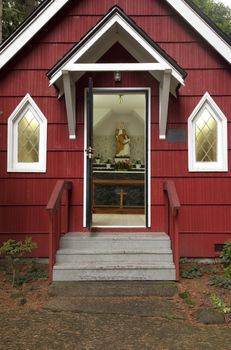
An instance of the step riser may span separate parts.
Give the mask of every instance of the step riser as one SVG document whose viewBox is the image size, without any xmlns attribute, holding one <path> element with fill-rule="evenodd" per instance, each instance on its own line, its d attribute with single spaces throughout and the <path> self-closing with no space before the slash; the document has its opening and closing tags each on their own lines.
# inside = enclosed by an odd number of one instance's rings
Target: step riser
<svg viewBox="0 0 231 350">
<path fill-rule="evenodd" d="M 128 270 L 124 269 L 122 270 L 67 270 L 63 271 L 59 270 L 60 271 L 54 270 L 53 273 L 53 281 L 111 281 L 116 280 L 120 281 L 137 280 L 154 280 L 158 281 L 165 280 L 175 280 L 175 272 L 173 269 L 169 269 L 161 270 L 163 269 L 145 270 Z"/>
<path fill-rule="evenodd" d="M 139 262 L 140 263 L 148 263 L 167 262 L 172 263 L 172 254 L 114 254 L 116 255 L 110 254 L 85 254 L 77 255 L 67 254 L 63 255 L 59 254 L 61 255 L 57 255 L 57 260 L 56 258 L 57 263 L 87 263 L 93 261 L 97 263 L 106 263 L 110 262 L 110 263 L 114 262 L 118 263 L 122 262 L 135 263 Z"/>
<path fill-rule="evenodd" d="M 126 250 L 124 251 L 140 250 L 141 246 L 144 253 L 145 251 L 150 252 L 150 249 L 170 249 L 170 242 L 166 240 L 161 242 L 160 240 L 152 242 L 153 241 L 145 240 L 107 240 L 69 240 L 65 240 L 61 240 L 60 245 L 60 249 L 69 249 L 90 250 L 88 249 L 95 250 L 104 250 L 109 253 L 115 250 Z"/>
</svg>

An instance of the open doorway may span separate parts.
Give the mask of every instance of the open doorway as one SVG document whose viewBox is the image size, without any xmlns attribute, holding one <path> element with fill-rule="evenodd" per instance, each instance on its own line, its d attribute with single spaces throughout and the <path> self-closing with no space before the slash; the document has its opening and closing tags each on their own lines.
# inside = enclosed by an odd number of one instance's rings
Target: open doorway
<svg viewBox="0 0 231 350">
<path fill-rule="evenodd" d="M 148 226 L 148 136 L 148 129 L 147 125 L 148 121 L 147 101 L 148 95 L 147 90 L 112 90 L 94 89 L 93 94 L 93 140 L 94 156 L 92 170 L 92 227 L 144 227 Z"/>
</svg>

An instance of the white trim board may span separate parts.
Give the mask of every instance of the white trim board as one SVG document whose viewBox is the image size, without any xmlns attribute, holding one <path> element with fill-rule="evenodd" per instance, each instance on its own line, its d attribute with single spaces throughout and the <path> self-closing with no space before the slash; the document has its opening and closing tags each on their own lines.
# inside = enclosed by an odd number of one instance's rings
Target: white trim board
<svg viewBox="0 0 231 350">
<path fill-rule="evenodd" d="M 148 228 L 152 227 L 151 226 L 151 168 L 152 170 L 151 163 L 151 89 L 147 87 L 133 88 L 99 88 L 95 87 L 93 90 L 93 94 L 102 93 L 100 94 L 107 93 L 118 93 L 118 91 L 126 93 L 133 93 L 142 92 L 145 94 L 147 91 L 148 104 L 145 104 L 145 108 L 147 108 L 146 114 L 148 115 L 148 140 L 146 154 L 147 152 L 147 160 L 149 172 L 148 175 L 148 185 L 147 183 L 148 189 L 147 193 L 148 199 L 147 201 L 148 203 L 147 213 L 148 217 Z M 86 191 L 87 185 L 86 187 L 87 177 L 87 163 L 86 153 L 85 152 L 84 161 L 84 171 L 83 194 L 83 227 L 86 227 Z M 85 99 L 84 108 L 84 150 L 87 146 L 87 125 L 86 121 L 87 115 L 86 101 L 87 91 L 86 87 L 84 97 L 85 95 L 84 101 Z M 141 227 L 147 227 L 145 226 L 130 226 L 138 228 Z M 115 228 L 121 227 L 121 228 L 126 226 L 112 226 Z M 147 121 L 145 118 L 145 124 Z M 97 228 L 98 226 L 92 226 Z M 144 128 L 146 129 L 146 124 Z M 112 227 L 111 225 L 107 227 Z M 100 227 L 104 226 L 99 226 Z"/>
<path fill-rule="evenodd" d="M 188 119 L 188 168 L 189 172 L 228 172 L 228 156 L 227 133 L 227 119 L 226 117 L 212 98 L 207 91 L 197 105 L 191 114 Z M 198 118 L 202 114 L 205 109 L 207 109 L 211 116 L 216 120 L 217 124 L 217 161 L 205 162 L 196 162 L 196 136 L 195 123 Z"/>
<path fill-rule="evenodd" d="M 26 26 L 21 29 L 17 36 L 13 37 L 11 41 L 0 51 L 0 69 L 21 49 L 27 42 L 33 38 L 36 33 L 47 24 L 47 22 L 61 10 L 63 6 L 72 0 L 52 0 L 44 9 L 43 7 L 41 11 L 36 17 L 32 18 L 30 23 Z M 164 0 L 178 12 L 180 16 L 184 18 L 193 28 L 195 30 L 226 60 L 231 64 L 231 49 L 230 45 L 226 42 L 210 27 L 208 23 L 203 20 L 184 0 Z"/>
<path fill-rule="evenodd" d="M 37 34 L 40 29 L 44 27 L 51 18 L 56 15 L 59 11 L 66 3 L 71 0 L 53 0 L 34 18 L 31 21 L 28 25 L 22 28 L 21 32 L 9 42 L 9 44 L 0 51 L 0 69 L 28 42 Z"/>
<path fill-rule="evenodd" d="M 184 85 L 184 79 L 181 73 L 136 30 L 117 12 L 102 25 L 101 24 L 105 19 L 105 17 L 110 17 L 110 13 L 105 16 L 87 35 L 87 39 L 84 44 L 74 50 L 72 55 L 56 70 L 50 78 L 50 85 L 55 84 L 59 89 L 61 95 L 63 91 L 62 71 L 80 72 L 89 71 L 91 68 L 96 71 L 119 70 L 118 65 L 108 64 L 98 64 L 97 67 L 94 63 L 116 42 L 118 42 L 127 49 L 130 54 L 140 62 L 137 64 L 124 64 L 124 69 L 121 63 L 121 70 L 130 70 L 130 66 L 134 70 L 148 70 L 159 82 L 162 78 L 158 72 L 170 68 L 172 77 L 171 82 L 171 93 L 176 97 L 176 89 L 178 88 L 179 84 Z M 88 63 L 84 57 L 94 46 L 94 52 L 101 53 L 96 57 L 90 56 L 91 63 Z M 153 61 L 149 64 L 142 60 L 142 61 L 136 56 L 141 52 L 149 57 Z M 78 75 L 75 79 L 76 82 L 82 75 Z M 109 32 L 111 33 L 109 42 L 107 36 Z M 97 29 L 96 32 L 91 35 L 94 29 Z M 132 39 L 132 44 L 129 48 L 129 43 Z M 79 63 L 80 59 L 86 63 Z M 143 63 L 145 68 L 141 68 Z"/>
<path fill-rule="evenodd" d="M 46 172 L 47 143 L 47 120 L 46 118 L 30 95 L 28 93 L 18 105 L 12 113 L 8 119 L 8 131 L 7 154 L 7 172 L 23 172 L 27 173 Z M 39 158 L 38 162 L 20 163 L 17 158 L 18 152 L 18 131 L 17 129 L 18 123 L 29 109 L 39 123 L 40 127 L 39 144 Z"/>
</svg>

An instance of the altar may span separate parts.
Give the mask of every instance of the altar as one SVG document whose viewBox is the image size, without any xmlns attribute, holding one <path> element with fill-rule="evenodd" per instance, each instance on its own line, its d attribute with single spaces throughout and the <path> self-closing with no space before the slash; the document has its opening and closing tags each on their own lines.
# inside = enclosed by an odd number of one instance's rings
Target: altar
<svg viewBox="0 0 231 350">
<path fill-rule="evenodd" d="M 144 183 L 145 185 L 144 176 L 144 168 L 140 169 L 134 169 L 122 171 L 113 170 L 107 170 L 102 168 L 99 170 L 93 170 L 93 213 L 109 213 L 132 214 L 144 214 Z"/>
</svg>

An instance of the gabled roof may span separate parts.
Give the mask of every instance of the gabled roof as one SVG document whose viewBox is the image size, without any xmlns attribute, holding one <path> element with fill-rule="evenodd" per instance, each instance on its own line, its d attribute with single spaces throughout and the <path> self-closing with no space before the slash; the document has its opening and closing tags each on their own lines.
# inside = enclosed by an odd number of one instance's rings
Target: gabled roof
<svg viewBox="0 0 231 350">
<path fill-rule="evenodd" d="M 38 7 L 19 27 L 13 34 L 0 45 L 0 69 L 30 40 L 31 40 L 36 33 L 52 18 L 59 12 L 64 5 L 65 5 L 72 0 L 44 0 Z M 231 63 L 231 39 L 215 26 L 215 24 L 196 7 L 191 0 L 164 0 L 170 5 L 213 47 L 224 59 Z"/>
<path fill-rule="evenodd" d="M 152 48 L 158 53 L 172 66 L 184 77 L 188 74 L 179 66 L 175 60 L 171 57 L 156 43 L 139 27 L 136 24 L 130 17 L 126 15 L 120 7 L 114 6 L 103 18 L 100 22 L 81 39 L 75 46 L 70 49 L 67 53 L 48 73 L 48 77 L 51 78 L 55 73 L 58 70 L 71 59 L 76 52 L 101 28 L 111 19 L 116 15 L 120 17 L 127 23 L 148 43 L 149 43 Z"/>
<path fill-rule="evenodd" d="M 118 6 L 114 6 L 68 53 L 47 73 L 50 80 L 50 85 L 55 84 L 59 91 L 59 96 L 65 95 L 69 132 L 69 136 L 72 140 L 76 137 L 75 127 L 76 129 L 76 83 L 82 75 L 88 72 L 143 71 L 149 72 L 159 83 L 159 124 L 160 138 L 166 138 L 166 132 L 169 97 L 170 92 L 177 97 L 177 90 L 180 85 L 184 85 L 184 79 L 186 72 L 140 28 L 136 24 L 133 20 L 124 13 Z M 99 59 L 117 42 L 123 47 L 134 57 L 136 62 L 128 63 L 99 63 Z"/>
<path fill-rule="evenodd" d="M 187 74 L 166 52 L 145 33 L 142 29 L 138 27 L 134 21 L 121 10 L 118 6 L 114 6 L 75 46 L 47 73 L 50 80 L 50 84 L 55 84 L 62 93 L 62 71 L 80 72 L 78 74 L 72 75 L 73 81 L 77 81 L 84 68 L 88 68 L 86 64 L 92 64 L 96 62 L 118 41 L 139 63 L 145 63 L 144 67 L 140 66 L 134 70 L 148 70 L 159 82 L 161 79 L 161 75 L 159 72 L 167 69 L 171 71 L 172 77 L 172 84 L 171 92 L 176 96 L 176 90 L 179 85 L 184 83 L 184 79 Z M 124 68 L 130 70 L 132 64 L 128 64 L 128 67 Z M 148 63 L 155 63 L 155 66 L 150 65 L 149 67 Z M 99 68 L 93 66 L 93 69 L 101 69 Z M 112 69 L 108 64 L 107 69 Z M 83 68 L 82 63 L 86 63 Z"/>
</svg>

